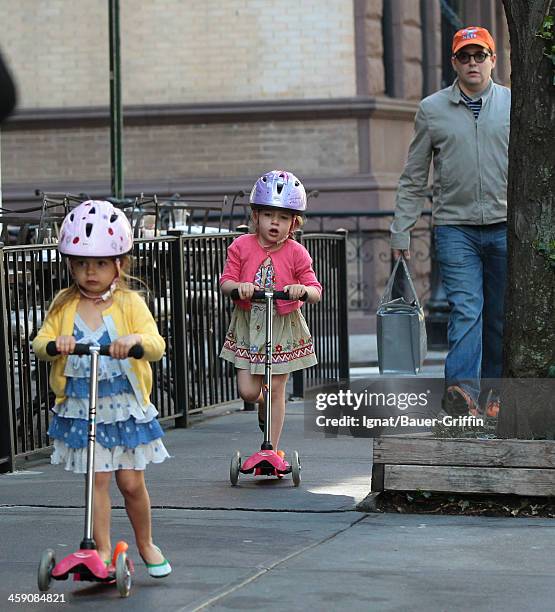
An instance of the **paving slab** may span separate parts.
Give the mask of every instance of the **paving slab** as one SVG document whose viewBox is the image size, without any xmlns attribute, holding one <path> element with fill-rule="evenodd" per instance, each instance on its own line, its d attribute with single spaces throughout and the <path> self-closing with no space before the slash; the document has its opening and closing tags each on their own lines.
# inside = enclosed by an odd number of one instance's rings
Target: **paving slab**
<svg viewBox="0 0 555 612">
<path fill-rule="evenodd" d="M 352 611 L 552 611 L 555 598 L 555 523 L 550 519 L 465 517 L 426 515 L 366 514 L 352 511 L 370 490 L 372 439 L 308 437 L 304 436 L 302 402 L 289 405 L 283 440 L 284 450 L 299 449 L 303 466 L 301 488 L 293 487 L 290 478 L 257 480 L 241 474 L 238 487 L 229 485 L 229 461 L 236 448 L 246 456 L 261 444 L 255 413 L 239 411 L 237 406 L 222 407 L 218 416 L 197 422 L 190 429 L 167 429 L 165 441 L 173 459 L 146 471 L 153 507 L 154 537 L 172 563 L 174 571 L 166 580 L 152 580 L 139 560 L 120 494 L 114 489 L 113 537 L 130 541 L 130 555 L 137 565 L 131 597 L 123 601 L 114 587 L 55 581 L 50 592 L 65 598 L 65 603 L 10 604 L 8 597 L 15 593 L 38 594 L 35 575 L 42 550 L 51 546 L 59 558 L 76 548 L 83 533 L 83 479 L 45 461 L 30 461 L 26 469 L 0 478 L 0 610 L 118 610 L 195 612 L 201 610 Z"/>
<path fill-rule="evenodd" d="M 201 510 L 154 510 L 155 537 L 173 564 L 174 573 L 160 582 L 149 578 L 139 561 L 130 598 L 122 601 L 113 587 L 56 581 L 51 592 L 66 599 L 54 609 L 137 610 L 199 611 L 268 610 L 279 612 L 292 610 L 417 611 L 501 611 L 552 610 L 555 593 L 555 569 L 551 561 L 555 538 L 552 520 L 542 519 L 520 519 L 418 515 L 364 514 L 349 512 L 328 513 Z M 69 551 L 83 530 L 80 513 L 66 509 L 0 508 L 2 539 L 0 601 L 7 603 L 0 609 L 51 610 L 53 604 L 8 605 L 9 593 L 36 593 L 35 572 L 41 549 L 50 546 L 61 556 Z M 132 541 L 129 524 L 122 510 L 114 511 L 113 532 Z M 137 561 L 136 549 L 131 543 L 129 555 Z"/>
<path fill-rule="evenodd" d="M 130 599 L 122 600 L 113 586 L 67 581 L 54 581 L 49 593 L 66 598 L 60 609 L 113 610 L 116 603 L 118 610 L 132 609 L 141 611 L 195 609 L 212 599 L 218 599 L 233 588 L 266 572 L 274 563 L 326 540 L 362 517 L 357 512 L 322 513 L 304 513 L 178 510 L 153 510 L 154 537 L 172 563 L 173 573 L 162 581 L 149 578 L 138 556 L 129 523 L 123 511 L 116 509 L 113 513 L 112 536 L 130 541 L 129 555 L 137 565 Z M 42 550 L 52 547 L 58 560 L 73 550 L 82 538 L 82 511 L 73 509 L 5 507 L 0 509 L 0 525 L 2 533 L 2 554 L 0 558 L 0 610 L 12 609 L 8 599 L 11 593 L 37 593 L 36 572 Z M 52 604 L 13 604 L 14 610 L 52 610 Z"/>
<path fill-rule="evenodd" d="M 275 610 L 301 610 L 300 601 L 306 609 L 340 610 L 417 611 L 452 611 L 484 610 L 497 611 L 554 610 L 555 568 L 548 560 L 555 542 L 554 522 L 548 519 L 514 519 L 485 517 L 373 514 L 329 540 L 280 566 L 267 581 L 266 591 L 277 598 L 279 592 L 283 593 Z M 233 610 L 236 602 L 230 596 L 211 610 Z M 240 590 L 244 601 L 254 594 L 254 584 Z M 264 586 L 256 585 L 256 595 L 260 598 Z M 310 588 L 316 584 L 326 585 L 318 589 Z"/>
<path fill-rule="evenodd" d="M 218 417 L 205 419 L 186 429 L 167 429 L 164 441 L 172 457 L 162 464 L 149 466 L 145 473 L 153 507 L 184 508 L 232 508 L 308 511 L 352 510 L 370 491 L 372 440 L 343 437 L 313 439 L 304 436 L 303 402 L 290 403 L 282 439 L 286 452 L 295 449 L 300 453 L 302 469 L 302 485 L 298 488 L 293 487 L 291 477 L 255 479 L 252 475 L 240 475 L 239 486 L 231 487 L 229 479 L 229 468 L 231 457 L 237 448 L 245 457 L 259 449 L 262 436 L 257 424 L 257 413 L 238 410 L 238 405 Z M 56 506 L 83 506 L 84 478 L 44 461 L 32 463 L 29 469 L 0 477 L 0 503 L 27 506 L 37 505 Z M 113 505 L 123 507 L 123 501 L 114 484 L 113 489 Z"/>
</svg>

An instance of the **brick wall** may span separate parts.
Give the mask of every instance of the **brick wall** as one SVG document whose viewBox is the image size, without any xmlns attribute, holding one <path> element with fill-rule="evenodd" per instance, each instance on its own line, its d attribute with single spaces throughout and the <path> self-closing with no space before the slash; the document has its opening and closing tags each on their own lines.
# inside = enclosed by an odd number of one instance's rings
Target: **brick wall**
<svg viewBox="0 0 555 612">
<path fill-rule="evenodd" d="M 18 86 L 19 108 L 33 108 L 99 105 L 107 105 L 109 98 L 108 71 L 109 67 L 107 2 L 95 0 L 2 0 L 0 24 L 0 38 L 2 49 L 10 63 Z"/>
<path fill-rule="evenodd" d="M 358 167 L 357 133 L 356 120 L 347 119 L 313 122 L 290 121 L 263 123 L 151 126 L 135 126 L 124 129 L 125 181 L 173 181 L 186 178 L 218 178 L 238 176 L 254 176 L 273 167 L 287 167 L 302 176 L 309 175 L 336 177 L 354 175 Z M 81 181 L 110 180 L 109 130 L 105 128 L 31 131 L 22 130 L 5 132 L 2 137 L 2 168 L 3 180 L 11 185 L 28 184 L 41 189 L 41 182 L 57 179 L 61 181 Z"/>
<path fill-rule="evenodd" d="M 126 0 L 120 3 L 123 103 L 129 104 L 182 103 L 290 98 L 323 98 L 355 95 L 354 19 L 352 2 L 343 0 L 183 0 Z M 108 6 L 104 0 L 2 0 L 2 14 L 10 16 L 0 20 L 0 41 L 18 79 L 21 108 L 38 108 L 107 105 L 109 100 Z"/>
</svg>

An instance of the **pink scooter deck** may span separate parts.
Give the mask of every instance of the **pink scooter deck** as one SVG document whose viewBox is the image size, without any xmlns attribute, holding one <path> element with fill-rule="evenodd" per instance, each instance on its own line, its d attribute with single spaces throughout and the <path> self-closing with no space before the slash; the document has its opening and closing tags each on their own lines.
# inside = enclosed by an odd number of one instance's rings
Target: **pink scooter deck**
<svg viewBox="0 0 555 612">
<path fill-rule="evenodd" d="M 97 578 L 101 580 L 107 579 L 113 575 L 114 569 L 112 566 L 107 566 L 99 556 L 97 550 L 80 549 L 58 562 L 52 571 L 52 578 L 58 578 L 67 574 L 76 567 L 80 565 L 84 566 Z"/>
<path fill-rule="evenodd" d="M 277 472 L 286 473 L 290 471 L 290 466 L 288 462 L 283 459 L 273 450 L 260 450 L 249 457 L 242 465 L 240 471 L 243 473 L 250 473 L 252 469 L 256 469 L 261 463 L 269 463 Z"/>
</svg>

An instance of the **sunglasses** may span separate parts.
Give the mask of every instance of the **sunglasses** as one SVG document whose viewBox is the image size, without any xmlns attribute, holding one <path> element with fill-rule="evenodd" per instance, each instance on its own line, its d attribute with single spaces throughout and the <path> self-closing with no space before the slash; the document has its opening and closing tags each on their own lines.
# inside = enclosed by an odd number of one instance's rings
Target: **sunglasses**
<svg viewBox="0 0 555 612">
<path fill-rule="evenodd" d="M 464 51 L 460 51 L 453 56 L 462 64 L 468 64 L 471 58 L 474 58 L 475 62 L 479 64 L 484 62 L 487 57 L 491 56 L 491 53 L 489 53 L 482 51 L 477 52 L 473 54 Z"/>
</svg>

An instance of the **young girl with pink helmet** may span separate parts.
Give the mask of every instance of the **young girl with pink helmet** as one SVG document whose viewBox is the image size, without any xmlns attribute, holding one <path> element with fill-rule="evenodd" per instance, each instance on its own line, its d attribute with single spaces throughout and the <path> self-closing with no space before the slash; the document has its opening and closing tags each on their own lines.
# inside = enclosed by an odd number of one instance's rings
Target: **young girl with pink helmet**
<svg viewBox="0 0 555 612">
<path fill-rule="evenodd" d="M 228 249 L 226 263 L 220 281 L 222 293 L 228 295 L 237 288 L 239 295 L 220 356 L 235 364 L 239 392 L 244 401 L 259 402 L 259 427 L 264 430 L 264 402 L 262 392 L 265 350 L 265 304 L 249 301 L 256 289 L 271 289 L 277 291 L 288 291 L 291 301 L 275 301 L 273 321 L 271 443 L 274 449 L 278 449 L 285 416 L 285 389 L 289 373 L 315 365 L 317 361 L 310 332 L 300 309 L 302 302 L 298 300 L 306 293 L 308 302 L 317 303 L 320 299 L 322 288 L 316 277 L 308 251 L 293 238 L 295 230 L 302 226 L 302 214 L 306 209 L 306 194 L 302 183 L 290 172 L 275 170 L 262 175 L 256 182 L 250 194 L 252 233 L 236 238 Z M 284 459 L 285 452 L 278 450 L 278 454 Z"/>
<path fill-rule="evenodd" d="M 43 325 L 33 343 L 33 349 L 40 359 L 52 361 L 50 385 L 56 397 L 49 434 L 54 441 L 52 464 L 64 464 L 66 470 L 85 474 L 87 463 L 87 422 L 89 395 L 89 358 L 72 355 L 76 343 L 110 345 L 110 356 L 100 356 L 98 369 L 97 440 L 95 455 L 94 514 L 94 537 L 99 555 L 109 566 L 112 552 L 110 533 L 111 502 L 109 493 L 112 471 L 125 501 L 126 509 L 134 530 L 138 549 L 151 577 L 162 577 L 171 573 L 171 566 L 152 541 L 150 501 L 144 478 L 144 469 L 149 462 L 159 463 L 169 456 L 162 441 L 163 432 L 156 418 L 158 412 L 150 401 L 152 374 L 149 362 L 162 359 L 165 343 L 146 304 L 138 292 L 131 290 L 126 282 L 133 242 L 131 227 L 123 212 L 108 202 L 89 200 L 76 207 L 65 218 L 60 231 L 59 252 L 68 257 L 68 265 L 74 282 L 70 288 L 60 291 L 54 299 Z M 137 343 L 144 348 L 144 359 L 127 359 L 128 351 Z M 45 348 L 49 341 L 55 341 L 59 355 L 51 357 Z"/>
</svg>

